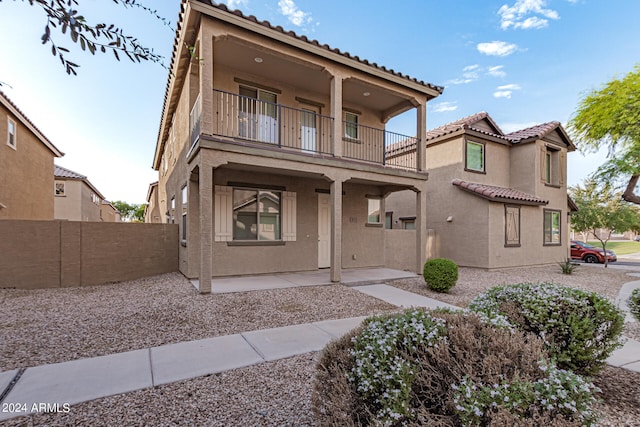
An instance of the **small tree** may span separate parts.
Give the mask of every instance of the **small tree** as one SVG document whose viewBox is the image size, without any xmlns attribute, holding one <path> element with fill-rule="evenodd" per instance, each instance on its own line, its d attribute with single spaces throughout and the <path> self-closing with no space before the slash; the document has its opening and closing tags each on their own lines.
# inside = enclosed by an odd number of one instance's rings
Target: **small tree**
<svg viewBox="0 0 640 427">
<path fill-rule="evenodd" d="M 579 210 L 571 215 L 571 223 L 574 230 L 581 233 L 592 233 L 600 242 L 605 253 L 605 269 L 608 265 L 606 254 L 606 245 L 610 238 L 612 233 L 625 231 L 637 228 L 640 220 L 636 209 L 622 199 L 622 194 L 614 191 L 613 187 L 606 183 L 601 183 L 592 178 L 585 180 L 583 186 L 578 185 L 568 189 Z"/>
<path fill-rule="evenodd" d="M 144 222 L 144 204 L 130 204 L 124 201 L 117 201 L 111 202 L 115 208 L 119 211 L 123 220 L 130 222 Z"/>
</svg>

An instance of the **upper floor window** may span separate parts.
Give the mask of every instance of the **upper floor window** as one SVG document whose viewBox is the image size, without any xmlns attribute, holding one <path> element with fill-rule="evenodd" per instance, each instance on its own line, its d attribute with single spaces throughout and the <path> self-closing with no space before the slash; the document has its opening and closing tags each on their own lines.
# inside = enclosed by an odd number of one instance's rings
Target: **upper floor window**
<svg viewBox="0 0 640 427">
<path fill-rule="evenodd" d="M 555 149 L 548 147 L 543 148 L 542 169 L 541 167 L 542 180 L 545 184 L 552 185 L 560 185 L 561 178 L 560 155 L 560 150 Z"/>
<path fill-rule="evenodd" d="M 7 145 L 14 149 L 18 148 L 17 147 L 17 141 L 16 137 L 17 129 L 16 122 L 10 119 L 8 119 L 8 128 L 7 141 Z"/>
<path fill-rule="evenodd" d="M 358 115 L 354 113 L 349 112 L 345 112 L 344 114 L 345 134 L 345 138 L 358 139 Z"/>
<path fill-rule="evenodd" d="M 96 193 L 91 193 L 90 197 L 92 202 L 97 205 L 100 205 L 101 201 L 100 197 L 95 194 Z"/>
<path fill-rule="evenodd" d="M 465 157 L 465 169 L 470 171 L 479 172 L 485 172 L 485 145 L 480 143 L 469 141 L 466 142 Z"/>
<path fill-rule="evenodd" d="M 187 208 L 186 207 L 188 203 L 187 186 L 186 183 L 182 188 L 181 193 L 181 197 L 183 208 Z"/>
<path fill-rule="evenodd" d="M 239 86 L 239 93 L 240 97 L 239 102 L 239 135 L 240 137 L 263 142 L 274 143 L 278 142 L 278 115 L 277 94 L 266 90 L 243 86 Z"/>
<path fill-rule="evenodd" d="M 556 210 L 544 209 L 544 245 L 561 245 L 561 211 Z"/>
<path fill-rule="evenodd" d="M 55 182 L 55 196 L 65 196 L 65 182 Z"/>
</svg>

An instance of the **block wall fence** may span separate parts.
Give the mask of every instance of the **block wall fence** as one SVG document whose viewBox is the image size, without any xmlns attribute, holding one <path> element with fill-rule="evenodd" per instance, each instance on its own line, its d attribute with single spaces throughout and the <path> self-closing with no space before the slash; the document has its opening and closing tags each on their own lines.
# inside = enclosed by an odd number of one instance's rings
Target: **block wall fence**
<svg viewBox="0 0 640 427">
<path fill-rule="evenodd" d="M 96 285 L 135 279 L 143 277 L 178 271 L 179 232 L 176 224 L 109 223 L 95 222 L 6 220 L 0 220 L 0 288 L 32 289 Z"/>
</svg>

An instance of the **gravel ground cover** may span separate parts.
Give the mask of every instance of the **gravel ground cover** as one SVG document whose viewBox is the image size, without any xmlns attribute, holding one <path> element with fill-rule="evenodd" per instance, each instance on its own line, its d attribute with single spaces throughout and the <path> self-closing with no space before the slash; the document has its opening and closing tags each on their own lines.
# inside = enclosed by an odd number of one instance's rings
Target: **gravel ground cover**
<svg viewBox="0 0 640 427">
<path fill-rule="evenodd" d="M 340 285 L 260 291 L 235 294 L 200 296 L 181 275 L 171 274 L 130 282 L 98 287 L 40 291 L 0 290 L 0 302 L 2 306 L 0 338 L 4 348 L 18 347 L 9 356 L 5 350 L 0 354 L 2 369 L 63 360 L 121 351 L 178 341 L 325 319 L 356 316 L 395 310 L 392 306 Z M 73 406 L 69 413 L 41 414 L 9 420 L 3 426 L 106 426 L 119 425 L 144 426 L 189 425 L 224 426 L 314 426 L 310 398 L 317 354 L 308 354 L 209 376 L 97 400 Z M 464 307 L 479 293 L 493 285 L 522 282 L 551 281 L 600 292 L 613 300 L 623 283 L 632 280 L 622 272 L 581 267 L 571 276 L 563 276 L 553 268 L 535 268 L 489 271 L 460 268 L 460 281 L 449 294 L 431 293 L 420 279 L 396 281 L 391 285 Z M 640 426 L 640 374 L 609 366 L 593 380 L 603 391 L 598 409 L 603 416 L 600 426 Z M 625 332 L 640 332 L 636 323 L 627 325 Z M 48 339 L 52 330 L 56 331 L 56 339 Z M 86 344 L 93 340 L 100 344 Z"/>
<path fill-rule="evenodd" d="M 394 306 L 342 285 L 317 286 L 223 294 L 199 295 L 189 281 L 179 274 L 174 273 L 121 283 L 90 287 L 35 290 L 0 289 L 0 344 L 0 371 L 146 348 L 166 344 L 250 331 L 324 320 L 368 315 L 397 309 Z"/>
</svg>

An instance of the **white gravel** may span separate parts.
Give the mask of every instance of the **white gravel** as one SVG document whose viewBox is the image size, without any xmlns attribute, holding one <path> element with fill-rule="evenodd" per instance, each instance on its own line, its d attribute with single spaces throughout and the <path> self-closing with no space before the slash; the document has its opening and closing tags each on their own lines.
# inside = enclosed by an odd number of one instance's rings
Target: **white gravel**
<svg viewBox="0 0 640 427">
<path fill-rule="evenodd" d="M 30 366 L 141 348 L 180 341 L 326 319 L 357 316 L 395 310 L 392 306 L 340 285 L 309 287 L 219 295 L 198 295 L 190 283 L 177 273 L 129 282 L 95 287 L 30 291 L 0 290 L 0 303 L 2 307 L 0 337 L 3 349 L 0 353 L 0 370 Z M 4 426 L 101 426 L 124 425 L 157 426 L 180 425 L 231 426 L 313 426 L 310 399 L 316 354 L 307 354 L 223 373 L 97 400 L 73 406 L 69 414 L 40 414 L 7 421 Z M 586 267 L 581 267 L 571 276 L 563 276 L 555 267 L 502 270 L 493 272 L 461 268 L 459 281 L 449 294 L 431 293 L 420 279 L 396 281 L 393 285 L 464 307 L 478 293 L 494 285 L 523 282 L 552 281 L 599 292 L 611 299 L 615 298 L 621 285 L 631 279 L 622 272 Z M 608 368 L 595 379 L 603 390 L 601 410 L 604 426 L 640 426 L 640 374 L 614 368 Z M 624 332 L 638 333 L 638 327 L 630 326 Z"/>
</svg>

